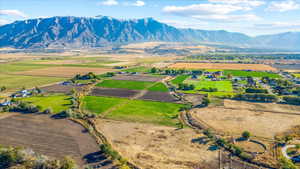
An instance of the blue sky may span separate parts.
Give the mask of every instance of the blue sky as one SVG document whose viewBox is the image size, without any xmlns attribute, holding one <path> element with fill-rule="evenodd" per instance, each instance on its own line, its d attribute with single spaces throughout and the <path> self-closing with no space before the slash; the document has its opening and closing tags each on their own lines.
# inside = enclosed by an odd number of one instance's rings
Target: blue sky
<svg viewBox="0 0 300 169">
<path fill-rule="evenodd" d="M 300 31 L 300 0 L 0 0 L 0 24 L 4 24 L 12 22 L 16 20 L 21 20 L 40 17 L 63 16 L 80 16 L 93 17 L 99 15 L 111 16 L 120 19 L 126 19 L 150 17 L 165 23 L 181 28 L 191 28 L 213 30 L 224 30 L 245 33 L 252 36 L 264 34 L 271 34 L 290 31 Z"/>
</svg>

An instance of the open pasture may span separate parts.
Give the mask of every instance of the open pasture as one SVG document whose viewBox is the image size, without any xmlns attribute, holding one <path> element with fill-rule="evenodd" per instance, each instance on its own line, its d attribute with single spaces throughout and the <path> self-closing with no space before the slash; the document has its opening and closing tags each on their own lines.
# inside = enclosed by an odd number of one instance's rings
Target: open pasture
<svg viewBox="0 0 300 169">
<path fill-rule="evenodd" d="M 63 79 L 65 78 L 52 77 L 48 77 L 32 76 L 14 75 L 0 74 L 0 86 L 5 86 L 8 90 L 9 91 L 14 91 L 20 89 L 24 88 L 22 87 L 28 88 L 32 88 L 38 86 L 40 86 L 57 82 L 65 80 Z"/>
<path fill-rule="evenodd" d="M 251 76 L 252 77 L 263 77 L 276 78 L 280 78 L 281 76 L 277 74 L 273 73 L 265 72 L 253 71 L 249 71 L 233 70 L 225 70 L 224 73 L 226 75 L 231 74 L 232 76 L 245 77 Z"/>
<path fill-rule="evenodd" d="M 123 80 L 138 81 L 154 82 L 155 82 L 163 80 L 166 77 L 164 76 L 159 76 L 143 75 L 115 75 L 117 76 L 113 76 L 112 79 L 117 80 Z"/>
<path fill-rule="evenodd" d="M 52 96 L 44 96 L 38 97 L 40 96 L 35 97 L 31 97 L 19 99 L 21 100 L 37 106 L 41 106 L 42 110 L 43 111 L 47 109 L 47 108 L 51 108 L 53 111 L 53 113 L 59 113 L 62 111 L 69 109 L 71 105 L 71 102 L 70 97 L 63 95 L 56 95 Z"/>
<path fill-rule="evenodd" d="M 176 63 L 174 64 L 169 66 L 168 68 L 179 69 L 213 69 L 232 70 L 245 70 L 262 71 L 276 71 L 276 69 L 268 65 L 260 64 L 242 64 L 224 63 Z"/>
<path fill-rule="evenodd" d="M 15 72 L 15 74 L 21 75 L 40 76 L 59 77 L 72 77 L 76 75 L 77 74 L 85 74 L 91 72 L 95 73 L 96 74 L 102 74 L 108 72 L 114 71 L 113 69 L 101 68 L 96 68 L 78 67 L 48 67 L 50 68 L 46 68 L 31 70 L 27 71 Z"/>
<path fill-rule="evenodd" d="M 130 121 L 135 122 L 150 123 L 169 126 L 176 126 L 179 121 L 177 117 L 179 111 L 181 107 L 184 107 L 184 105 L 172 103 L 160 102 L 152 101 L 134 100 L 130 100 L 127 104 L 121 105 L 105 116 L 107 118 L 118 120 Z"/>
<path fill-rule="evenodd" d="M 52 158 L 56 158 L 60 159 L 66 156 L 71 156 L 81 167 L 85 164 L 92 163 L 96 161 L 96 159 L 92 160 L 88 158 L 92 156 L 92 154 L 98 152 L 99 148 L 94 139 L 79 125 L 71 121 L 64 119 L 50 119 L 47 115 L 27 114 L 11 114 L 6 117 L 0 119 L 0 144 L 7 146 L 19 146 L 28 148 L 32 149 L 36 152 L 41 154 L 46 155 Z M 102 161 L 99 158 L 98 162 Z"/>
<path fill-rule="evenodd" d="M 97 87 L 93 88 L 90 95 L 93 96 L 104 96 L 119 97 L 130 98 L 138 94 L 140 91 L 124 89 L 114 88 L 108 88 Z"/>
<path fill-rule="evenodd" d="M 168 92 L 161 92 L 149 91 L 143 95 L 143 96 L 137 99 L 146 100 L 154 101 L 169 102 L 179 102 L 177 101 L 179 100 L 174 97 Z"/>
<path fill-rule="evenodd" d="M 123 80 L 104 80 L 103 82 L 99 83 L 96 85 L 97 87 L 114 88 L 120 88 L 134 90 L 143 90 L 150 86 L 154 84 L 154 82 L 137 81 Z"/>
<path fill-rule="evenodd" d="M 233 109 L 221 107 L 207 107 L 209 108 L 196 109 L 192 109 L 191 113 L 193 117 L 201 122 L 204 122 L 211 127 L 220 132 L 226 133 L 232 135 L 232 134 L 236 135 L 240 135 L 244 131 L 249 131 L 252 135 L 266 138 L 273 139 L 275 135 L 289 130 L 294 126 L 299 125 L 300 115 L 293 115 L 280 113 L 276 113 L 265 111 L 258 111 L 243 109 Z"/>
<path fill-rule="evenodd" d="M 59 93 L 70 94 L 73 89 L 77 91 L 82 91 L 84 87 L 85 86 L 80 86 L 68 85 L 55 84 L 51 85 L 39 88 L 43 91 L 49 93 Z"/>
<path fill-rule="evenodd" d="M 140 67 L 137 67 L 125 69 L 123 71 L 131 73 L 133 72 L 144 73 L 150 72 L 150 68 L 142 66 L 138 66 Z"/>
<path fill-rule="evenodd" d="M 157 83 L 149 88 L 148 89 L 149 91 L 158 92 L 168 92 L 169 90 L 165 84 L 161 82 Z"/>
<path fill-rule="evenodd" d="M 171 80 L 171 83 L 177 85 L 181 83 L 187 79 L 190 75 L 180 75 L 175 78 L 176 79 Z"/>
<path fill-rule="evenodd" d="M 219 91 L 224 92 L 232 92 L 233 90 L 232 86 L 232 82 L 230 81 L 209 81 L 199 80 L 201 81 L 197 80 L 185 80 L 187 81 L 183 81 L 188 84 L 192 84 L 195 85 L 195 90 L 207 89 L 211 88 L 215 88 Z"/>
</svg>

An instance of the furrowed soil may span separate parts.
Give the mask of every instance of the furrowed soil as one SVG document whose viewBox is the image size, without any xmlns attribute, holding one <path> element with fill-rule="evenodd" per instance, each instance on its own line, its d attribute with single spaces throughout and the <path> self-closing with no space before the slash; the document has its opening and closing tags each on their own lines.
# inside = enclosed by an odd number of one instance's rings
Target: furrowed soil
<svg viewBox="0 0 300 169">
<path fill-rule="evenodd" d="M 263 71 L 276 71 L 276 69 L 268 65 L 260 64 L 242 64 L 216 63 L 176 63 L 174 64 L 169 66 L 169 68 L 182 69 L 212 69 L 231 70 L 246 70 Z"/>
<path fill-rule="evenodd" d="M 188 128 L 177 130 L 171 127 L 158 126 L 149 124 L 134 123 L 108 120 L 99 120 L 97 122 L 97 129 L 105 135 L 112 144 L 115 149 L 120 152 L 123 156 L 144 169 L 192 169 L 197 168 L 206 169 L 214 169 L 218 167 L 218 151 L 212 151 L 208 150 L 209 145 L 201 144 L 196 141 L 201 135 L 195 133 L 192 129 Z"/>
<path fill-rule="evenodd" d="M 84 128 L 77 124 L 71 121 L 63 119 L 50 119 L 48 115 L 30 114 L 25 114 L 11 113 L 0 117 L 0 144 L 8 146 L 20 146 L 26 148 L 31 148 L 36 152 L 54 158 L 62 158 L 65 156 L 70 156 L 76 160 L 79 165 L 90 164 L 101 161 L 99 159 L 95 159 L 94 155 L 98 154 L 98 158 L 100 155 L 99 148 L 95 141 L 88 133 Z"/>
</svg>

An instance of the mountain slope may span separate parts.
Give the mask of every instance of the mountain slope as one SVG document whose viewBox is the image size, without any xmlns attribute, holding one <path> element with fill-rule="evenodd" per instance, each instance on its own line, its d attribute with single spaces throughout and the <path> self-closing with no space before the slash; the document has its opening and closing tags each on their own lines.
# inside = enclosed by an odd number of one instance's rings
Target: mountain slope
<svg viewBox="0 0 300 169">
<path fill-rule="evenodd" d="M 223 30 L 215 31 L 188 29 L 178 29 L 150 18 L 131 20 L 120 20 L 103 16 L 95 18 L 77 17 L 67 16 L 69 17 L 57 17 L 33 19 L 22 21 L 17 21 L 13 23 L 1 26 L 0 27 L 0 47 L 27 48 L 40 48 L 55 47 L 59 48 L 66 47 L 95 47 L 104 46 L 108 44 L 117 43 L 143 42 L 152 41 L 188 42 L 201 42 L 214 43 L 242 47 L 248 47 L 276 49 L 300 50 L 300 32 L 291 32 L 273 35 L 267 35 L 255 37 L 250 37 L 241 33 L 228 32 Z"/>
</svg>

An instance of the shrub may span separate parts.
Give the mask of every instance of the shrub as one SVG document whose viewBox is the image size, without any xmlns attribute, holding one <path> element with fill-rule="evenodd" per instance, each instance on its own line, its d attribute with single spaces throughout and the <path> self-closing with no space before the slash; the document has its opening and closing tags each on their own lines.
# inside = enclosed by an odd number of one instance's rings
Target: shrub
<svg viewBox="0 0 300 169">
<path fill-rule="evenodd" d="M 268 90 L 267 89 L 257 88 L 248 88 L 244 91 L 247 93 L 263 93 L 267 94 L 268 92 Z"/>
<path fill-rule="evenodd" d="M 242 137 L 247 140 L 249 139 L 251 135 L 249 131 L 245 131 L 242 133 Z"/>
<path fill-rule="evenodd" d="M 287 104 L 300 105 L 300 97 L 292 96 L 284 96 L 283 99 Z"/>
</svg>

